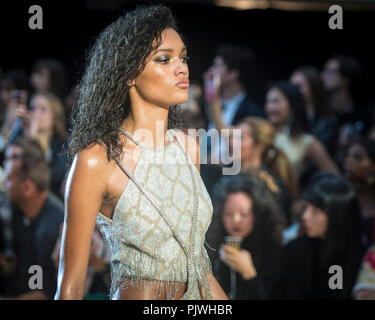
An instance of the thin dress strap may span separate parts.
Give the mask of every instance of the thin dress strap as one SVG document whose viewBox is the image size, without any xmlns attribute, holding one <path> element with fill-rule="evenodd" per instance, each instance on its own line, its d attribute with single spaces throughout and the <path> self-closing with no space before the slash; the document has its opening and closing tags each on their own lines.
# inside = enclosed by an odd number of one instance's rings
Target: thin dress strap
<svg viewBox="0 0 375 320">
<path fill-rule="evenodd" d="M 127 131 L 122 128 L 119 128 L 120 132 L 124 135 L 128 137 L 130 139 L 136 144 L 143 149 L 148 149 L 156 152 L 158 151 L 162 151 L 164 150 L 166 146 L 158 147 L 154 147 L 146 146 L 140 141 L 136 140 L 134 136 Z M 173 138 L 170 134 L 168 130 L 167 131 L 167 135 L 170 140 L 170 142 L 173 142 Z"/>
</svg>

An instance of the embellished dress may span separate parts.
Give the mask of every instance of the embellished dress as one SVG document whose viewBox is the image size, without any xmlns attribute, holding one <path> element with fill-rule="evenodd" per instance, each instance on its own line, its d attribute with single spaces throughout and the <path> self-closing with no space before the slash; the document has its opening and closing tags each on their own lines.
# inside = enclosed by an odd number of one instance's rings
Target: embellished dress
<svg viewBox="0 0 375 320">
<path fill-rule="evenodd" d="M 168 284 L 166 299 L 173 299 L 181 286 L 186 286 L 186 290 L 182 297 L 183 300 L 194 300 L 203 299 L 199 288 L 200 286 L 206 299 L 211 299 L 209 280 L 209 275 L 212 271 L 210 260 L 204 246 L 206 232 L 211 222 L 213 209 L 212 203 L 209 195 L 197 169 L 180 138 L 173 129 L 167 129 L 169 144 L 163 147 L 149 147 L 136 140 L 130 133 L 120 128 L 121 133 L 128 137 L 142 149 L 133 174 L 119 158 L 110 150 L 115 160 L 125 174 L 129 176 L 128 182 L 119 199 L 111 220 L 99 212 L 96 222 L 112 253 L 111 262 L 111 284 L 110 296 L 112 300 L 119 285 L 129 287 L 136 285 L 142 288 L 154 286 L 155 290 L 155 298 L 161 297 L 161 284 Z"/>
</svg>

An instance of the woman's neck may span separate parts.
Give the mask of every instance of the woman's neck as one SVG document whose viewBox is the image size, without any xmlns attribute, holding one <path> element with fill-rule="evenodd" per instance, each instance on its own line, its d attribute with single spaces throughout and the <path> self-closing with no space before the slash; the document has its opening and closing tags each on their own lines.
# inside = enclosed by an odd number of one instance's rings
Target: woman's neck
<svg viewBox="0 0 375 320">
<path fill-rule="evenodd" d="M 371 196 L 373 196 L 375 191 L 374 192 L 374 188 L 373 184 L 372 186 L 367 183 L 364 181 L 352 181 L 352 182 L 354 186 L 357 191 L 358 195 L 362 195 L 366 197 Z"/>
<path fill-rule="evenodd" d="M 309 120 L 314 120 L 315 118 L 315 109 L 313 104 L 312 103 L 308 103 L 306 106 L 306 115 Z"/>
<path fill-rule="evenodd" d="M 273 124 L 275 129 L 276 133 L 283 133 L 287 127 L 287 125 L 283 124 Z"/>
<path fill-rule="evenodd" d="M 253 153 L 251 157 L 246 157 L 245 161 L 244 159 L 241 165 L 241 170 L 243 170 L 245 171 L 249 169 L 252 169 L 261 167 L 262 163 L 261 155 L 260 155 Z"/>
<path fill-rule="evenodd" d="M 142 141 L 146 146 L 155 147 L 162 147 L 166 145 L 165 139 L 168 122 L 168 115 L 169 109 L 143 102 L 134 102 L 131 107 L 131 111 L 128 117 L 122 122 L 121 128 L 122 128 L 132 134 L 137 140 Z"/>
<path fill-rule="evenodd" d="M 354 184 L 357 191 L 359 201 L 363 204 L 364 203 L 374 203 L 375 205 L 375 199 L 374 194 L 375 196 L 374 186 L 371 186 L 364 182 L 358 182 Z"/>
<path fill-rule="evenodd" d="M 352 98 L 349 93 L 349 92 L 346 88 L 342 88 L 342 89 L 331 94 L 330 99 L 332 110 L 337 114 L 346 114 L 352 112 L 354 109 L 354 103 Z"/>
</svg>

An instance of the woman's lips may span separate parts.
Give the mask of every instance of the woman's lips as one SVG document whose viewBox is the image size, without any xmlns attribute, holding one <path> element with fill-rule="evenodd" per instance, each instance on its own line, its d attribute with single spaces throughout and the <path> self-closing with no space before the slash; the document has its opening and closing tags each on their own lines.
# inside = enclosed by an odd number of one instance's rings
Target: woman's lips
<svg viewBox="0 0 375 320">
<path fill-rule="evenodd" d="M 233 227 L 232 232 L 237 234 L 240 233 L 241 233 L 241 229 L 239 228 L 234 228 Z"/>
<path fill-rule="evenodd" d="M 182 81 L 178 83 L 175 85 L 179 88 L 183 89 L 187 89 L 189 86 L 189 81 Z"/>
</svg>

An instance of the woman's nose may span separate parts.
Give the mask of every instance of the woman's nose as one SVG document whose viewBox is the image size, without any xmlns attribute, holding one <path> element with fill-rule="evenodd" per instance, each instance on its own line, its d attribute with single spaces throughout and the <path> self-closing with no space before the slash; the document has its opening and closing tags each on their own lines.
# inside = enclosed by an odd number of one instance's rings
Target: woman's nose
<svg viewBox="0 0 375 320">
<path fill-rule="evenodd" d="M 239 216 L 238 214 L 234 215 L 234 219 L 233 217 L 234 223 L 236 223 L 236 224 L 240 222 L 241 218 L 240 215 Z"/>
<path fill-rule="evenodd" d="M 306 208 L 302 213 L 302 221 L 304 222 L 308 222 L 306 221 L 310 220 L 311 216 L 311 212 L 310 212 L 309 208 Z"/>
<path fill-rule="evenodd" d="M 176 75 L 183 74 L 185 75 L 188 74 L 189 68 L 188 70 L 188 66 L 186 62 L 182 62 L 181 60 L 178 60 L 175 70 L 175 73 Z"/>
</svg>

